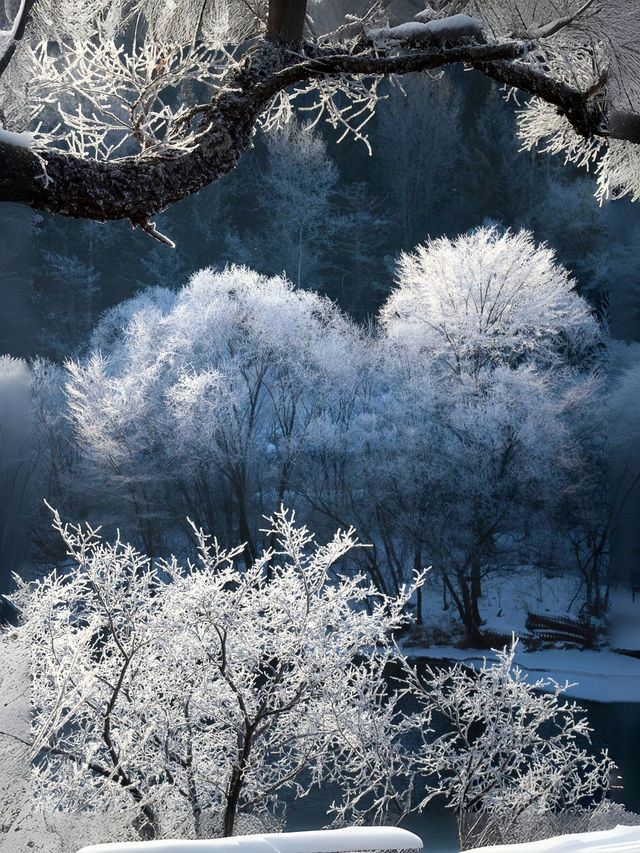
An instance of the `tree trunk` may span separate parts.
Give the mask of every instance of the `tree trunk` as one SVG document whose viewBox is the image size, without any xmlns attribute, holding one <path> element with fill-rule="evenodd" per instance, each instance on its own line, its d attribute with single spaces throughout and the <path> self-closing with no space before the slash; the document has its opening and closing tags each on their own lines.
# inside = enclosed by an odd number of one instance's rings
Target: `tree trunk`
<svg viewBox="0 0 640 853">
<path fill-rule="evenodd" d="M 222 837 L 232 837 L 234 829 L 236 813 L 239 796 L 242 786 L 242 776 L 241 772 L 238 768 L 234 768 L 232 774 L 229 786 L 225 811 L 223 820 Z"/>
<path fill-rule="evenodd" d="M 422 587 L 418 587 L 417 592 L 416 617 L 416 625 L 423 625 L 422 606 Z M 422 562 L 421 549 L 417 548 L 414 555 L 414 572 L 419 573 L 422 568 Z"/>
<path fill-rule="evenodd" d="M 227 792 L 222 831 L 223 837 L 229 837 L 233 835 L 238 804 L 244 781 L 244 774 L 249 762 L 254 728 L 246 721 L 244 735 L 239 735 L 239 747 L 238 762 L 232 769 Z"/>
<path fill-rule="evenodd" d="M 140 813 L 133 821 L 133 825 L 139 836 L 142 841 L 148 841 L 157 839 L 158 831 L 157 820 L 154 811 L 148 804 L 140 807 Z"/>
<path fill-rule="evenodd" d="M 474 557 L 471 568 L 471 583 L 470 587 L 471 595 L 471 605 L 474 620 L 478 626 L 482 624 L 482 620 L 479 611 L 479 598 L 482 597 L 481 567 L 478 559 Z"/>
<path fill-rule="evenodd" d="M 468 647 L 480 648 L 482 644 L 482 637 L 478 623 L 474 620 L 473 611 L 471 604 L 471 595 L 468 583 L 463 570 L 457 568 L 456 573 L 456 578 L 460 589 L 456 591 L 450 578 L 445 574 L 443 574 L 443 580 L 456 606 L 465 630 L 465 641 Z"/>
<path fill-rule="evenodd" d="M 267 35 L 271 38 L 285 44 L 299 44 L 302 40 L 306 11 L 306 0 L 270 0 L 267 27 Z"/>
<path fill-rule="evenodd" d="M 233 487 L 237 502 L 238 508 L 238 530 L 240 539 L 247 544 L 243 553 L 243 557 L 247 570 L 252 566 L 257 556 L 257 552 L 252 535 L 247 516 L 246 497 L 246 492 L 244 483 L 236 481 Z"/>
</svg>

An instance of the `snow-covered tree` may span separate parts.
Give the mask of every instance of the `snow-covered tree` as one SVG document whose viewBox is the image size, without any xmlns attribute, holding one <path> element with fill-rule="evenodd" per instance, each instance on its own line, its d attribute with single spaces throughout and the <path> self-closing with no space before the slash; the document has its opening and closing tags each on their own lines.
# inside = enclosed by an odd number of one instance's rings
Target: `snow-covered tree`
<svg viewBox="0 0 640 853">
<path fill-rule="evenodd" d="M 258 553 L 257 529 L 263 512 L 272 512 L 286 496 L 307 433 L 334 388 L 351 384 L 349 377 L 360 350 L 362 334 L 330 302 L 309 291 L 295 290 L 284 278 L 267 278 L 245 268 L 233 267 L 221 272 L 202 270 L 178 294 L 157 287 L 110 311 L 96 329 L 89 357 L 69 364 L 69 405 L 78 440 L 112 494 L 127 496 L 147 554 L 155 553 L 153 519 L 158 513 L 189 517 L 227 542 L 240 539 L 246 542 L 249 563 Z"/>
<path fill-rule="evenodd" d="M 330 197 L 338 182 L 338 170 L 328 154 L 326 144 L 320 135 L 307 125 L 299 125 L 294 119 L 282 128 L 273 130 L 266 136 L 267 154 L 267 168 L 261 172 L 257 186 L 258 201 L 262 212 L 262 246 L 258 246 L 262 264 L 267 263 L 271 272 L 284 271 L 288 278 L 300 287 L 311 285 L 338 226 Z"/>
<path fill-rule="evenodd" d="M 397 287 L 380 311 L 380 318 L 387 335 L 440 361 L 445 374 L 476 374 L 497 364 L 516 365 L 525 361 L 545 368 L 553 364 L 584 364 L 598 341 L 598 327 L 588 303 L 577 294 L 567 270 L 557 262 L 553 251 L 544 245 L 536 245 L 532 233 L 524 231 L 515 234 L 492 227 L 483 227 L 452 240 L 441 238 L 429 241 L 410 254 L 402 253 L 398 267 Z"/>
<path fill-rule="evenodd" d="M 585 301 L 573 291 L 571 279 L 546 246 L 536 246 L 530 233 L 509 234 L 494 227 L 478 229 L 453 241 L 443 238 L 431 241 L 412 254 L 400 257 L 398 286 L 380 312 L 387 375 L 395 377 L 385 405 L 401 434 L 417 476 L 403 477 L 401 460 L 391 467 L 387 496 L 396 495 L 395 515 L 413 519 L 414 528 L 421 532 L 422 561 L 434 565 L 457 608 L 469 643 L 482 643 L 479 603 L 484 575 L 500 565 L 515 565 L 514 544 L 532 549 L 526 531 L 545 529 L 543 510 L 550 510 L 552 499 L 563 486 L 577 486 L 567 475 L 570 460 L 585 459 L 576 451 L 573 427 L 578 425 L 598 378 L 589 372 L 601 343 L 601 332 Z M 430 414 L 421 416 L 423 428 L 411 423 L 426 394 L 431 395 Z M 526 521 L 536 516 L 536 526 Z"/>
<path fill-rule="evenodd" d="M 308 15 L 306 0 L 274 0 L 249 6 L 237 0 L 210 3 L 199 0 L 121 0 L 87 0 L 81 3 L 24 0 L 10 5 L 0 40 L 0 106 L 5 126 L 0 135 L 0 198 L 65 215 L 105 220 L 126 219 L 166 243 L 151 221 L 155 213 L 229 172 L 250 145 L 256 125 L 275 126 L 290 116 L 295 102 L 360 138 L 378 100 L 377 83 L 382 76 L 432 71 L 463 64 L 533 98 L 524 108 L 519 130 L 524 144 L 561 152 L 572 162 L 596 165 L 600 196 L 639 195 L 639 158 L 638 17 L 628 0 L 542 0 L 533 4 L 518 0 L 453 0 L 428 6 L 411 21 L 391 21 L 383 3 L 364 10 L 355 5 L 340 26 L 323 33 Z M 317 22 L 331 18 L 319 11 Z"/>
<path fill-rule="evenodd" d="M 274 545 L 244 571 L 235 565 L 242 547 L 226 550 L 197 530 L 198 563 L 180 566 L 174 557 L 157 567 L 124 542 L 104 543 L 93 529 L 63 525 L 56 513 L 55 526 L 61 534 L 74 565 L 29 586 L 23 584 L 14 598 L 22 613 L 20 633 L 31 646 L 32 737 L 35 792 L 43 810 L 90 812 L 104 828 L 112 814 L 120 827 L 124 815 L 142 837 L 229 835 L 245 822 L 279 820 L 279 795 L 287 788 L 301 796 L 325 779 L 339 787 L 343 798 L 334 807 L 339 818 L 356 818 L 368 810 L 379 817 L 391 809 L 400 817 L 411 802 L 405 751 L 399 739 L 404 719 L 383 675 L 392 649 L 392 633 L 406 621 L 402 611 L 412 589 L 391 600 L 358 576 L 341 575 L 338 561 L 358 545 L 353 530 L 339 532 L 325 545 L 316 545 L 306 528 L 295 525 L 293 515 L 283 509 L 266 522 Z"/>
<path fill-rule="evenodd" d="M 388 517 L 388 523 L 411 553 L 403 556 L 405 571 L 412 565 L 430 565 L 444 587 L 442 595 L 453 603 L 468 643 L 475 647 L 483 646 L 481 602 L 484 579 L 490 572 L 509 567 L 515 569 L 527 552 L 533 556 L 535 540 L 548 526 L 544 511 L 562 480 L 561 462 L 572 443 L 571 434 L 563 420 L 563 398 L 550 383 L 525 366 L 516 369 L 496 368 L 485 380 L 481 391 L 468 377 L 444 384 L 431 370 L 401 359 L 391 346 L 386 357 L 395 370 L 390 375 L 390 389 L 380 401 L 380 413 L 393 436 L 377 458 L 377 490 Z"/>
<path fill-rule="evenodd" d="M 568 687 L 546 679 L 530 680 L 514 662 L 517 641 L 499 652 L 496 663 L 484 661 L 480 669 L 458 665 L 446 670 L 427 669 L 423 675 L 413 677 L 413 689 L 425 708 L 423 746 L 415 761 L 431 781 L 421 807 L 436 795 L 444 795 L 457 820 L 461 849 L 492 844 L 505 844 L 534 840 L 561 832 L 568 813 L 579 813 L 605 798 L 615 766 L 606 753 L 596 757 L 589 749 L 590 728 L 578 705 L 559 696 Z M 433 739 L 431 725 L 443 726 L 445 732 Z"/>
<path fill-rule="evenodd" d="M 637 585 L 637 562 L 640 544 L 637 525 L 640 475 L 640 459 L 638 435 L 640 392 L 640 361 L 637 343 L 625 344 L 620 343 L 613 349 L 611 363 L 611 384 L 608 399 L 607 424 L 611 466 L 611 539 L 617 558 L 612 565 L 617 573 L 614 580 L 626 584 Z"/>
<path fill-rule="evenodd" d="M 554 528 L 570 551 L 571 563 L 577 568 L 584 594 L 582 599 L 584 611 L 587 616 L 602 618 L 607 610 L 609 593 L 609 556 L 611 515 L 611 447 L 607 409 L 609 395 L 605 376 L 590 376 L 582 383 L 576 382 L 565 400 L 565 418 L 572 438 L 572 444 L 563 462 L 565 470 L 564 485 L 557 495 L 552 512 L 556 521 Z"/>
<path fill-rule="evenodd" d="M 485 575 L 499 568 L 516 567 L 525 554 L 533 552 L 536 540 L 549 525 L 545 513 L 555 489 L 563 482 L 561 464 L 572 441 L 571 434 L 563 420 L 563 396 L 546 377 L 540 377 L 525 366 L 515 370 L 495 369 L 483 394 L 463 383 L 450 388 L 451 396 L 441 407 L 443 442 L 437 449 L 441 466 L 442 501 L 446 511 L 436 511 L 435 517 L 446 516 L 446 529 L 432 544 L 446 586 L 457 608 L 469 639 L 479 640 L 477 632 L 483 621 L 479 609 Z"/>
<path fill-rule="evenodd" d="M 395 595 L 418 565 L 433 565 L 454 602 L 470 642 L 480 643 L 482 578 L 490 569 L 515 564 L 525 551 L 534 559 L 532 530 L 546 530 L 543 517 L 554 495 L 577 501 L 577 471 L 585 485 L 587 436 L 583 410 L 597 397 L 589 369 L 601 344 L 599 326 L 548 248 L 536 246 L 528 233 L 513 235 L 486 227 L 454 241 L 437 240 L 402 260 L 398 287 L 381 311 L 380 333 L 369 335 L 348 321 L 331 303 L 280 278 L 269 279 L 244 268 L 200 272 L 178 294 L 157 287 L 107 313 L 95 331 L 88 356 L 69 363 L 68 412 L 89 473 L 82 481 L 95 484 L 93 519 L 122 520 L 123 498 L 147 556 L 162 554 L 178 520 L 188 516 L 225 542 L 246 541 L 249 565 L 266 541 L 256 534 L 260 517 L 284 501 L 304 512 L 305 521 L 322 531 L 354 523 L 371 547 L 353 557 L 383 592 Z M 590 513 L 598 508 L 598 487 L 594 481 Z"/>
</svg>

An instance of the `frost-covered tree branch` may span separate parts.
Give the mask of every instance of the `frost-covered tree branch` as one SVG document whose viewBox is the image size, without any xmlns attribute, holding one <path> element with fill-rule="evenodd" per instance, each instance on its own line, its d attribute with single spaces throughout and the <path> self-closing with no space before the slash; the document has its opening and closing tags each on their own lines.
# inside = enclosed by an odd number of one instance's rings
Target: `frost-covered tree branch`
<svg viewBox="0 0 640 853">
<path fill-rule="evenodd" d="M 7 67 L 15 51 L 18 41 L 23 37 L 30 11 L 37 0 L 21 0 L 20 5 L 13 22 L 8 30 L 0 31 L 0 77 Z"/>
<path fill-rule="evenodd" d="M 434 780 L 427 790 L 424 804 L 435 795 L 443 794 L 457 818 L 461 850 L 491 844 L 510 844 L 524 837 L 532 841 L 554 832 L 554 819 L 558 832 L 562 813 L 578 813 L 606 797 L 615 765 L 605 752 L 596 757 L 589 749 L 591 729 L 579 706 L 560 697 L 569 685 L 543 679 L 531 682 L 514 662 L 517 641 L 513 639 L 511 647 L 500 651 L 494 664 L 483 663 L 478 670 L 457 665 L 448 670 L 428 670 L 421 678 L 414 677 L 413 690 L 428 712 L 424 715 L 425 747 L 418 760 L 422 771 Z M 446 732 L 430 740 L 430 727 L 435 719 Z"/>
<path fill-rule="evenodd" d="M 267 8 L 229 0 L 214 7 L 191 0 L 163 4 L 150 0 L 112 4 L 99 0 L 49 9 L 50 0 L 24 0 L 6 40 L 0 102 L 7 131 L 0 130 L 0 198 L 68 216 L 103 221 L 125 219 L 166 243 L 151 221 L 158 212 L 230 172 L 249 147 L 257 125 L 280 125 L 291 113 L 297 97 L 314 97 L 316 115 L 360 139 L 377 102 L 377 82 L 381 77 L 432 71 L 461 63 L 534 98 L 523 112 L 520 131 L 525 146 L 541 145 L 587 164 L 597 160 L 601 195 L 637 194 L 640 183 L 640 92 L 634 78 L 638 55 L 629 36 L 640 24 L 620 0 L 605 4 L 594 1 L 526 4 L 517 0 L 475 0 L 426 9 L 413 20 L 390 26 L 378 4 L 325 35 L 305 32 L 305 0 L 270 0 Z"/>
<path fill-rule="evenodd" d="M 272 547 L 242 572 L 234 563 L 244 547 L 227 550 L 195 528 L 199 563 L 180 566 L 174 557 L 156 566 L 120 540 L 111 545 L 100 540 L 97 530 L 55 522 L 74 565 L 65 573 L 53 574 L 34 585 L 21 584 L 15 599 L 24 620 L 16 635 L 31 645 L 32 753 L 38 804 L 46 812 L 91 813 L 97 824 L 123 818 L 142 838 L 230 836 L 240 826 L 267 826 L 279 820 L 278 795 L 288 788 L 300 796 L 328 777 L 343 791 L 343 802 L 334 808 L 339 816 L 357 818 L 367 811 L 381 817 L 390 807 L 402 814 L 411 806 L 411 774 L 400 735 L 407 720 L 383 675 L 394 649 L 392 635 L 406 620 L 404 609 L 416 586 L 391 599 L 381 594 L 361 577 L 336 575 L 337 562 L 358 545 L 353 530 L 338 531 L 328 543 L 318 546 L 306 528 L 295 524 L 294 515 L 282 509 L 267 521 Z"/>
</svg>

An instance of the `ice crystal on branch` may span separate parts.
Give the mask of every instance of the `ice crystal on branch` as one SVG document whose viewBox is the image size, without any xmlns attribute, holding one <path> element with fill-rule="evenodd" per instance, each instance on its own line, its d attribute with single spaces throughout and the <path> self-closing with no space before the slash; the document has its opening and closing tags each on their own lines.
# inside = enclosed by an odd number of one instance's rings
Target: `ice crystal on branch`
<svg viewBox="0 0 640 853">
<path fill-rule="evenodd" d="M 151 41 L 139 42 L 129 52 L 120 39 L 108 36 L 101 26 L 95 37 L 84 41 L 71 41 L 62 49 L 43 41 L 28 53 L 28 61 L 34 82 L 19 109 L 41 124 L 39 131 L 51 144 L 78 156 L 104 160 L 127 153 L 154 154 L 178 154 L 194 150 L 204 129 L 191 129 L 190 108 L 179 103 L 178 90 L 186 78 L 210 91 L 220 85 L 229 56 L 224 52 L 216 52 L 202 46 L 194 47 Z"/>
</svg>

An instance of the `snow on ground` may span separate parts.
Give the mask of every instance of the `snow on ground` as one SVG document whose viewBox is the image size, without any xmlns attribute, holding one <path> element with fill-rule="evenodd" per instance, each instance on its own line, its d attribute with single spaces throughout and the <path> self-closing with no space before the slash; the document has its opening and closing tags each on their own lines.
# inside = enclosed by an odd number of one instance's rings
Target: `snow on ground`
<svg viewBox="0 0 640 853">
<path fill-rule="evenodd" d="M 640 660 L 615 653 L 609 650 L 595 651 L 571 649 L 552 649 L 534 652 L 524 652 L 519 645 L 515 658 L 515 664 L 528 674 L 530 682 L 542 678 L 550 678 L 562 684 L 568 681 L 574 685 L 566 691 L 566 696 L 600 702 L 640 702 Z M 461 649 L 454 646 L 430 646 L 405 649 L 411 657 L 453 660 L 480 666 L 484 657 L 491 661 L 497 657 L 492 651 Z"/>
<path fill-rule="evenodd" d="M 421 849 L 422 843 L 418 837 L 404 830 L 388 827 L 362 827 L 338 830 L 275 834 L 192 841 L 157 841 L 103 844 L 83 848 L 77 853 L 322 853 L 326 851 L 355 850 L 361 849 L 364 842 L 367 850 L 373 846 L 379 849 Z M 528 843 L 478 848 L 473 853 L 575 853 L 590 851 L 594 853 L 638 853 L 640 849 L 640 826 L 630 827 L 619 826 L 612 830 L 568 835 Z M 425 849 L 429 850 L 429 840 L 425 838 Z M 348 842 L 352 840 L 355 846 L 348 848 Z"/>
<path fill-rule="evenodd" d="M 601 702 L 640 702 L 640 659 L 617 653 L 611 649 L 640 650 L 640 594 L 632 601 L 630 588 L 622 587 L 611 592 L 610 621 L 607 644 L 599 651 L 553 648 L 527 652 L 520 642 L 515 661 L 534 681 L 542 677 L 577 684 L 567 690 L 567 696 Z M 577 577 L 547 577 L 537 569 L 529 568 L 518 572 L 497 573 L 487 578 L 480 609 L 485 622 L 484 629 L 508 638 L 513 631 L 518 638 L 528 634 L 525 624 L 528 612 L 551 616 L 578 616 L 577 609 L 582 598 Z M 436 577 L 431 576 L 425 589 L 423 615 L 425 628 L 422 636 L 404 644 L 404 650 L 410 657 L 459 661 L 480 665 L 484 658 L 495 659 L 491 651 L 458 648 L 455 643 L 459 635 L 459 622 L 452 602 L 447 610 L 443 609 L 442 589 Z"/>
<path fill-rule="evenodd" d="M 484 629 L 509 636 L 513 631 L 521 637 L 526 632 L 525 623 L 529 612 L 547 615 L 578 617 L 578 609 L 583 599 L 583 592 L 578 578 L 573 575 L 560 575 L 548 576 L 545 572 L 534 566 L 522 566 L 517 569 L 495 570 L 483 580 L 483 595 L 480 601 L 480 612 L 485 622 Z M 423 597 L 423 615 L 426 630 L 440 629 L 446 634 L 459 630 L 460 622 L 453 601 L 448 597 L 448 610 L 443 610 L 442 584 L 436 573 L 432 570 L 427 576 Z M 640 602 L 637 597 L 638 613 L 640 618 Z"/>
<path fill-rule="evenodd" d="M 640 826 L 631 827 L 619 826 L 612 830 L 562 836 L 534 842 L 510 845 L 483 847 L 474 849 L 474 853 L 575 853 L 620 853 L 640 853 Z"/>
<path fill-rule="evenodd" d="M 317 830 L 297 832 L 250 835 L 192 841 L 178 840 L 165 840 L 142 842 L 115 842 L 84 847 L 77 853 L 341 853 L 341 851 L 420 850 L 423 845 L 421 839 L 413 833 L 397 827 L 350 827 L 334 830 Z"/>
</svg>

